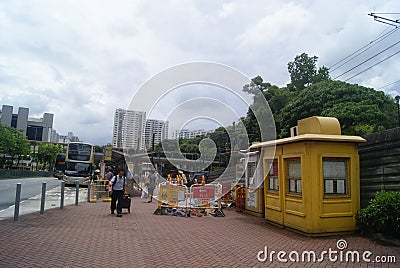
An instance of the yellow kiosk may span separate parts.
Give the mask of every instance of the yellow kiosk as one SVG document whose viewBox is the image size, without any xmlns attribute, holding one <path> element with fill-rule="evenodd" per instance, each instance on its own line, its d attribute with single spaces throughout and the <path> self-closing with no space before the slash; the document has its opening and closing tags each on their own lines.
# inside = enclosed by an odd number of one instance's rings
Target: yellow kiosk
<svg viewBox="0 0 400 268">
<path fill-rule="evenodd" d="M 363 138 L 356 136 L 349 136 L 341 135 L 340 124 L 336 118 L 314 116 L 298 121 L 297 131 L 298 135 L 287 138 L 260 143 L 251 146 L 250 150 L 263 152 L 260 161 L 263 161 L 264 185 L 265 219 L 271 222 L 311 236 L 330 235 L 352 232 L 356 229 L 355 213 L 360 209 L 359 168 L 358 143 L 365 142 Z M 275 150 L 268 150 L 269 147 L 276 147 Z"/>
</svg>

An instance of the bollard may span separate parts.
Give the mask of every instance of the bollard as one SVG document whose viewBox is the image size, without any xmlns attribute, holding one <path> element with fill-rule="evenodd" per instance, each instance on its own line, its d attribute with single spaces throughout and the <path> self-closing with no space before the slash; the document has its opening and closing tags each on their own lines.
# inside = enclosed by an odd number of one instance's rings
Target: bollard
<svg viewBox="0 0 400 268">
<path fill-rule="evenodd" d="M 77 180 L 75 181 L 76 187 L 76 192 L 75 201 L 75 205 L 78 206 L 79 200 L 79 180 Z"/>
<path fill-rule="evenodd" d="M 17 183 L 16 190 L 15 206 L 14 215 L 14 221 L 18 221 L 19 215 L 20 202 L 21 190 L 21 183 Z"/>
<path fill-rule="evenodd" d="M 46 187 L 46 182 L 43 182 L 42 185 L 41 201 L 40 210 L 40 214 L 44 214 L 45 207 L 45 203 Z"/>
<path fill-rule="evenodd" d="M 90 202 L 91 198 L 91 187 L 92 183 L 90 179 L 88 182 L 87 200 L 87 202 Z"/>
<path fill-rule="evenodd" d="M 64 207 L 64 197 L 65 187 L 65 183 L 63 180 L 61 183 L 61 194 L 60 205 L 60 209 L 63 209 Z"/>
</svg>

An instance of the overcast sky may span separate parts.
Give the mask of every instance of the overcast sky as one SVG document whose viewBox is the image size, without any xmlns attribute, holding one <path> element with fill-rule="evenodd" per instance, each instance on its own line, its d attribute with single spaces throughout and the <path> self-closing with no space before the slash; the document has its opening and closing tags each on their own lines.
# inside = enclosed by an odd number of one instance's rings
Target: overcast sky
<svg viewBox="0 0 400 268">
<path fill-rule="evenodd" d="M 228 65 L 242 72 L 250 78 L 259 75 L 273 84 L 284 86 L 289 82 L 287 63 L 303 52 L 319 57 L 318 65 L 330 66 L 395 27 L 374 21 L 369 12 L 400 12 L 400 0 L 283 1 L 273 0 L 255 1 L 97 1 L 0 1 L 0 104 L 29 107 L 31 116 L 40 116 L 45 112 L 55 113 L 54 128 L 61 134 L 72 131 L 84 141 L 100 144 L 111 142 L 114 108 L 127 108 L 134 93 L 147 79 L 170 66 L 192 61 L 210 61 Z M 400 53 L 348 81 L 373 88 L 379 88 L 400 79 Z M 333 78 L 359 63 L 400 40 L 400 31 L 397 31 L 359 57 L 331 73 Z M 339 79 L 345 80 L 377 62 L 399 51 L 400 45 L 396 45 Z M 381 89 L 394 96 L 400 93 L 400 82 Z M 399 19 L 400 15 L 384 14 L 386 18 Z"/>
</svg>

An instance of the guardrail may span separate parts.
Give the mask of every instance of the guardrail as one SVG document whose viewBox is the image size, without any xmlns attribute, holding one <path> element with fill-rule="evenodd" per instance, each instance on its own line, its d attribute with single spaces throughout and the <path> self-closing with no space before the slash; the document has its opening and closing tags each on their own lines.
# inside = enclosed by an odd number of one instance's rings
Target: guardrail
<svg viewBox="0 0 400 268">
<path fill-rule="evenodd" d="M 14 210 L 14 215 L 13 220 L 18 222 L 20 213 L 21 196 L 22 184 L 17 182 L 16 187 L 15 203 Z M 46 197 L 46 190 L 47 186 L 46 182 L 43 182 L 42 185 L 41 193 L 40 206 L 40 214 L 44 214 L 45 209 Z M 64 208 L 65 200 L 65 182 L 61 180 L 60 201 L 59 208 L 62 209 Z M 77 179 L 75 186 L 76 190 L 75 191 L 75 206 L 79 206 L 79 182 Z M 88 201 L 90 196 L 90 191 L 88 191 Z"/>
<path fill-rule="evenodd" d="M 88 186 L 88 202 L 92 203 L 96 203 L 97 199 L 102 199 L 102 201 L 107 202 L 111 202 L 111 198 L 109 196 L 109 180 L 98 180 L 94 181 L 89 181 Z"/>
</svg>

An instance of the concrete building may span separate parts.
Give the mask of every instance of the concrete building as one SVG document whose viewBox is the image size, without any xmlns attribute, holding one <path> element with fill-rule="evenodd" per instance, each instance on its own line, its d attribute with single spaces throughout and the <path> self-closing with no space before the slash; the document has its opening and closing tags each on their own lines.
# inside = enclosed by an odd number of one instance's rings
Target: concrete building
<svg viewBox="0 0 400 268">
<path fill-rule="evenodd" d="M 176 130 L 173 132 L 172 139 L 188 139 L 193 138 L 197 136 L 207 135 L 209 133 L 213 132 L 212 130 L 208 130 L 208 131 L 202 129 L 194 130 L 183 129 L 181 130 Z"/>
<path fill-rule="evenodd" d="M 145 147 L 148 149 L 152 147 L 153 139 L 153 135 L 154 137 L 154 145 L 158 144 L 163 140 L 168 138 L 168 133 L 169 123 L 170 122 L 166 121 L 151 119 L 147 119 L 146 122 L 145 131 L 144 135 Z"/>
<path fill-rule="evenodd" d="M 143 150 L 145 149 L 144 139 L 145 123 L 146 113 L 141 111 L 124 110 L 118 107 L 115 112 L 114 118 L 113 135 L 113 147 L 117 147 L 122 148 L 122 147 Z"/>
<path fill-rule="evenodd" d="M 53 128 L 51 135 L 51 142 L 53 143 L 57 143 L 59 142 L 60 134 L 54 129 Z"/>
<path fill-rule="evenodd" d="M 58 131 L 53 130 L 52 137 L 52 138 L 51 142 L 58 143 L 63 143 L 76 142 L 80 142 L 79 137 L 74 135 L 73 132 L 68 132 L 68 134 L 66 135 L 62 135 L 58 133 L 56 132 Z"/>
<path fill-rule="evenodd" d="M 7 105 L 3 105 L 0 115 L 0 121 L 2 125 L 13 127 L 21 131 L 28 139 L 28 140 L 50 142 L 51 141 L 53 124 L 53 119 L 54 115 L 50 113 L 44 113 L 42 118 L 34 118 L 28 117 L 29 113 L 29 108 L 21 107 L 18 108 L 18 113 L 14 114 L 13 111 L 13 106 Z"/>
</svg>

